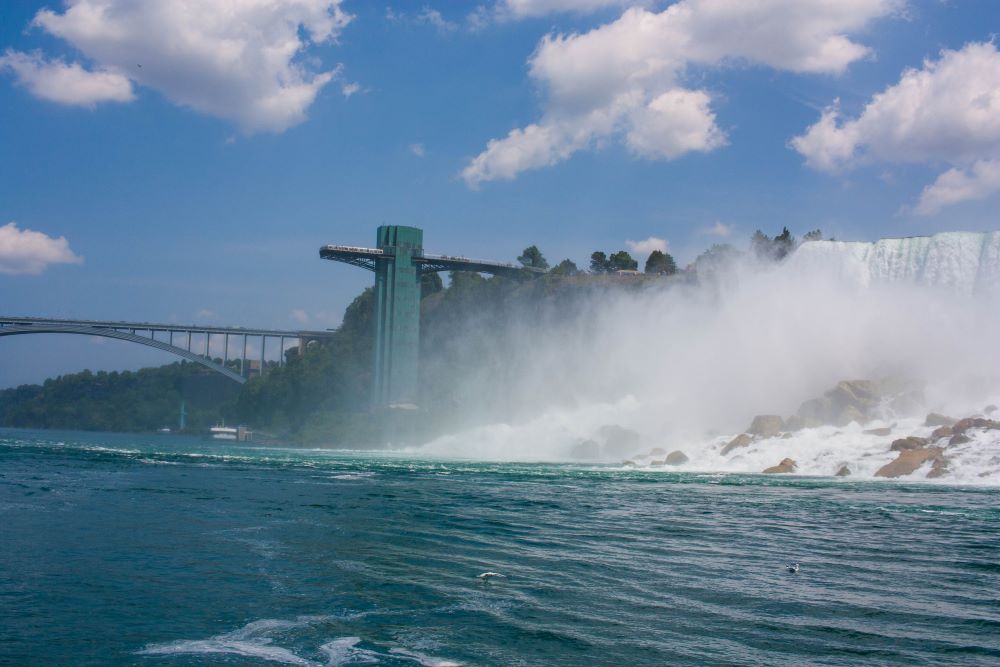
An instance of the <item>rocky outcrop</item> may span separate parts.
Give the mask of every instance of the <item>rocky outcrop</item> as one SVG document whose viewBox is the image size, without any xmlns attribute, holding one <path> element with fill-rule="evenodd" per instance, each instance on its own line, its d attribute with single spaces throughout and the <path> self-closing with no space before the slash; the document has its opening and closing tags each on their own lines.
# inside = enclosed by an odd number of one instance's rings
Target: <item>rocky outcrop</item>
<svg viewBox="0 0 1000 667">
<path fill-rule="evenodd" d="M 664 456 L 667 452 L 662 448 L 657 448 L 652 449 L 649 454 L 650 457 L 659 456 Z"/>
<path fill-rule="evenodd" d="M 745 433 L 736 436 L 722 449 L 721 453 L 723 456 L 728 454 L 735 449 L 749 446 L 753 440 L 751 436 Z"/>
<path fill-rule="evenodd" d="M 949 460 L 945 457 L 941 456 L 942 457 L 935 458 L 931 468 L 926 477 L 932 479 L 942 477 L 948 473 Z"/>
<path fill-rule="evenodd" d="M 849 468 L 845 465 L 842 465 L 838 471 L 837 470 L 836 476 L 841 477 L 850 476 L 851 472 Z"/>
<path fill-rule="evenodd" d="M 652 460 L 649 465 L 652 466 L 661 466 L 665 465 L 665 461 L 663 460 Z"/>
<path fill-rule="evenodd" d="M 805 401 L 800 407 L 797 413 L 800 418 L 839 426 L 843 426 L 855 421 L 863 423 L 871 420 L 882 399 L 882 392 L 877 383 L 867 380 L 841 381 L 832 389 L 824 393 L 822 397 Z"/>
<path fill-rule="evenodd" d="M 931 434 L 930 439 L 933 440 L 937 440 L 943 438 L 952 436 L 952 430 L 951 426 L 943 425 L 936 428 Z"/>
<path fill-rule="evenodd" d="M 674 466 L 683 464 L 689 461 L 689 457 L 678 449 L 668 454 L 665 460 L 666 465 Z"/>
<path fill-rule="evenodd" d="M 752 435 L 763 437 L 774 437 L 781 433 L 785 428 L 785 424 L 783 418 L 777 415 L 756 415 L 746 432 Z"/>
<path fill-rule="evenodd" d="M 926 417 L 924 425 L 930 427 L 951 426 L 955 424 L 957 420 L 953 418 L 937 413 L 929 413 Z"/>
<path fill-rule="evenodd" d="M 952 432 L 957 435 L 962 433 L 971 428 L 977 428 L 993 430 L 1000 430 L 1000 422 L 989 419 L 976 417 L 967 417 L 956 422 L 952 427 Z"/>
<path fill-rule="evenodd" d="M 785 429 L 788 431 L 793 432 L 801 430 L 805 428 L 815 428 L 825 425 L 820 420 L 803 417 L 797 414 L 789 417 L 785 422 Z"/>
<path fill-rule="evenodd" d="M 895 478 L 911 474 L 928 461 L 935 461 L 936 466 L 939 459 L 943 460 L 943 449 L 939 447 L 926 447 L 926 448 L 901 451 L 895 460 L 883 466 L 875 473 L 875 477 Z"/>
<path fill-rule="evenodd" d="M 796 462 L 789 458 L 784 458 L 778 465 L 767 468 L 762 472 L 766 474 L 785 474 L 794 472 L 796 468 Z"/>
<path fill-rule="evenodd" d="M 971 442 L 971 438 L 970 438 L 963 433 L 958 434 L 954 435 L 949 439 L 948 445 L 951 446 L 959 445 Z"/>
<path fill-rule="evenodd" d="M 914 436 L 900 439 L 893 441 L 890 447 L 890 451 L 906 451 L 919 449 L 925 447 L 928 443 L 928 439 Z"/>
</svg>

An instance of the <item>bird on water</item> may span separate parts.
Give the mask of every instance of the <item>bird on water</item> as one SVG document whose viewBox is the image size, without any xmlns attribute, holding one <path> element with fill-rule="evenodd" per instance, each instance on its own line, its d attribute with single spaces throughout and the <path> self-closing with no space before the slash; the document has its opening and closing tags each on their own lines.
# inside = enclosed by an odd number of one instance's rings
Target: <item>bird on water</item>
<svg viewBox="0 0 1000 667">
<path fill-rule="evenodd" d="M 797 563 L 792 563 L 787 565 L 786 568 L 790 573 L 796 573 L 799 571 L 800 567 L 799 563 L 795 562 Z"/>
<path fill-rule="evenodd" d="M 484 581 L 488 581 L 492 578 L 506 578 L 505 575 L 496 572 L 488 571 L 478 575 L 478 578 Z"/>
</svg>

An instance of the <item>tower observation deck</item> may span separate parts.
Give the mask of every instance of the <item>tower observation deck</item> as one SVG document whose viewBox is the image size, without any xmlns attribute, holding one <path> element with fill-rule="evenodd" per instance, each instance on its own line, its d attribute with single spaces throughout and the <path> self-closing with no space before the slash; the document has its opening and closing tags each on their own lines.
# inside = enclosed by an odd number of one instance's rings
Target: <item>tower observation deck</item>
<svg viewBox="0 0 1000 667">
<path fill-rule="evenodd" d="M 319 252 L 321 258 L 348 264 L 375 272 L 375 322 L 373 404 L 374 408 L 415 409 L 418 383 L 418 368 L 421 277 L 426 273 L 445 271 L 468 271 L 500 275 L 507 274 L 542 273 L 540 269 L 524 268 L 514 264 L 452 256 L 428 254 L 423 251 L 423 231 L 419 228 L 403 226 L 379 226 L 376 247 L 371 248 L 339 245 L 324 245 Z"/>
</svg>

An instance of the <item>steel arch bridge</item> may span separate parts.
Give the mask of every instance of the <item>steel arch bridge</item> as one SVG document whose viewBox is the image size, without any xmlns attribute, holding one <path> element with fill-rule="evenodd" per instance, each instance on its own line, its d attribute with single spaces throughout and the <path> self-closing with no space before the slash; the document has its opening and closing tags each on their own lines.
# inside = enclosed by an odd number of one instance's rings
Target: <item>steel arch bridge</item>
<svg viewBox="0 0 1000 667">
<path fill-rule="evenodd" d="M 104 337 L 136 343 L 164 351 L 204 366 L 241 384 L 248 380 L 247 349 L 250 339 L 260 339 L 260 367 L 263 374 L 268 339 L 279 339 L 279 364 L 284 363 L 287 339 L 295 340 L 300 347 L 311 340 L 319 340 L 331 336 L 333 331 L 296 331 L 234 327 L 218 327 L 190 326 L 136 322 L 55 319 L 24 317 L 0 317 L 0 336 L 36 334 L 72 334 Z M 210 356 L 212 336 L 224 336 L 223 364 L 218 363 Z M 231 358 L 240 360 L 240 373 L 226 366 L 230 358 L 230 341 L 234 337 L 237 341 L 237 350 L 242 349 L 242 354 Z M 203 353 L 191 349 L 195 336 L 204 336 Z M 183 346 L 174 343 L 175 336 L 182 339 Z"/>
</svg>

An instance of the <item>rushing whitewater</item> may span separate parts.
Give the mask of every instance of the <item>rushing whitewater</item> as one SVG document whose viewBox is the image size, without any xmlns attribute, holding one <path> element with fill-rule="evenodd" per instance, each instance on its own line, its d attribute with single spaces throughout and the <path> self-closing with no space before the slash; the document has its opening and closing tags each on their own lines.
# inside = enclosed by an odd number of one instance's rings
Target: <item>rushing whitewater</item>
<svg viewBox="0 0 1000 667">
<path fill-rule="evenodd" d="M 515 386 L 508 390 L 515 408 L 504 422 L 458 430 L 419 448 L 424 453 L 495 460 L 631 462 L 639 468 L 760 473 L 787 458 L 795 461 L 793 474 L 833 475 L 845 469 L 854 478 L 869 478 L 900 454 L 889 447 L 896 438 L 929 437 L 935 429 L 924 422 L 929 411 L 956 418 L 1000 416 L 1000 351 L 1000 233 L 940 233 L 934 236 L 861 243 L 825 241 L 805 243 L 781 265 L 760 267 L 746 261 L 728 268 L 725 276 L 703 277 L 698 287 L 653 285 L 647 290 L 599 296 L 585 313 L 539 332 L 510 325 L 508 363 L 519 370 Z M 800 424 L 723 453 L 733 438 L 748 428 L 755 415 L 795 416 L 802 402 L 816 398 L 843 380 L 890 381 L 909 388 L 906 398 L 886 396 L 881 408 L 854 421 Z M 972 429 L 966 443 L 932 442 L 945 448 L 946 470 L 938 479 L 952 483 L 1000 484 L 1000 430 Z M 934 464 L 930 459 L 905 478 L 924 480 Z M 487 391 L 481 378 L 467 378 L 464 393 Z M 683 453 L 684 463 L 664 465 L 665 453 Z"/>
</svg>

